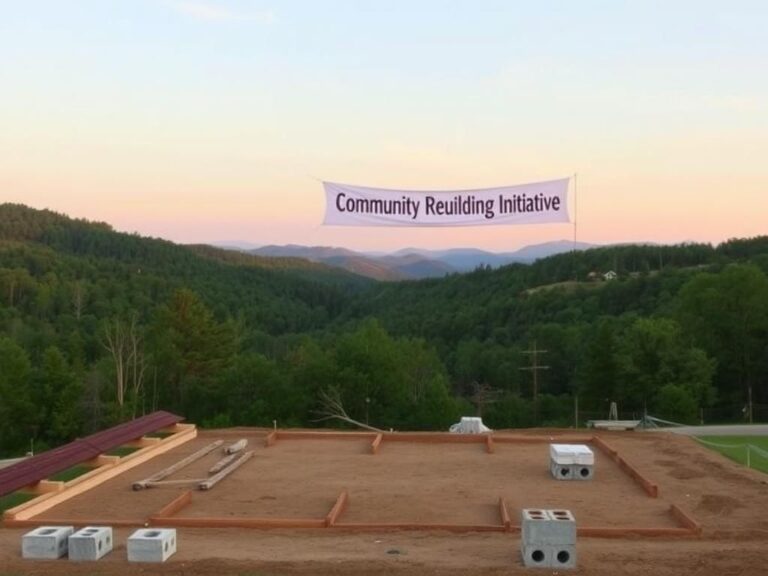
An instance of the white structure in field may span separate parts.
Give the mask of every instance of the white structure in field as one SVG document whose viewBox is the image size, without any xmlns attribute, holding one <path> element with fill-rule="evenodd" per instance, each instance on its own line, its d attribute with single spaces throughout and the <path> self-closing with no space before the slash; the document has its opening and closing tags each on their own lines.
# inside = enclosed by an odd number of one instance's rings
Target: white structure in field
<svg viewBox="0 0 768 576">
<path fill-rule="evenodd" d="M 136 531 L 128 538 L 127 545 L 127 554 L 129 562 L 164 562 L 177 551 L 176 529 L 140 529 Z"/>
<path fill-rule="evenodd" d="M 67 554 L 68 548 L 68 539 L 74 530 L 72 526 L 42 526 L 29 532 L 22 537 L 22 557 L 29 559 L 57 559 Z"/>
<path fill-rule="evenodd" d="M 450 426 L 449 431 L 452 433 L 477 434 L 491 432 L 491 429 L 484 425 L 481 417 L 461 417 L 461 421 Z"/>
<path fill-rule="evenodd" d="M 521 518 L 521 553 L 525 567 L 560 568 L 558 569 L 575 568 L 576 564 L 576 526 L 575 519 L 570 511 L 565 510 L 522 509 Z"/>
<path fill-rule="evenodd" d="M 94 561 L 98 560 L 110 552 L 113 548 L 113 537 L 112 528 L 103 526 L 96 527 L 88 526 L 76 532 L 69 537 L 69 559 L 73 561 Z"/>
<path fill-rule="evenodd" d="M 594 474 L 594 455 L 590 448 L 585 445 L 569 444 L 550 444 L 550 471 L 553 477 L 559 480 L 589 480 L 593 478 Z"/>
</svg>

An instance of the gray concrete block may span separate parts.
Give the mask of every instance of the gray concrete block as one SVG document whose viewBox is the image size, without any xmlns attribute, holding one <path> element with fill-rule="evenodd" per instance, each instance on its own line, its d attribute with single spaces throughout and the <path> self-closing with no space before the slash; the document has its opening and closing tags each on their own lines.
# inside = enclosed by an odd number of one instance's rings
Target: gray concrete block
<svg viewBox="0 0 768 576">
<path fill-rule="evenodd" d="M 576 546 L 575 545 L 566 545 L 552 546 L 551 551 L 551 568 L 562 569 L 567 569 L 576 568 Z"/>
<path fill-rule="evenodd" d="M 558 464 L 551 460 L 550 465 L 550 470 L 551 474 L 555 479 L 560 480 L 572 480 L 573 470 L 571 465 L 564 465 Z"/>
<path fill-rule="evenodd" d="M 128 538 L 127 545 L 128 562 L 164 562 L 177 551 L 176 529 L 151 529 L 140 529 L 136 531 Z"/>
<path fill-rule="evenodd" d="M 594 465 L 578 464 L 573 464 L 565 465 L 550 461 L 550 470 L 552 477 L 558 480 L 590 480 L 594 478 Z"/>
<path fill-rule="evenodd" d="M 22 557 L 29 559 L 57 559 L 67 554 L 68 548 L 68 538 L 73 532 L 73 526 L 42 526 L 29 532 L 22 537 Z"/>
<path fill-rule="evenodd" d="M 552 549 L 549 546 L 521 543 L 521 551 L 524 567 L 536 567 L 547 568 L 551 566 Z"/>
<path fill-rule="evenodd" d="M 95 527 L 89 526 L 77 531 L 69 537 L 68 548 L 69 546 L 69 559 L 73 561 L 95 561 L 101 558 L 110 552 L 113 548 L 113 537 L 112 528 L 103 526 Z"/>
<path fill-rule="evenodd" d="M 521 546 L 521 551 L 524 567 L 545 568 L 568 569 L 576 567 L 576 549 L 575 545 L 553 545 L 527 544 L 523 543 Z"/>
<path fill-rule="evenodd" d="M 576 543 L 576 524 L 573 515 L 568 510 L 557 510 L 523 509 L 521 523 L 521 539 L 524 544 L 539 545 L 572 545 Z"/>
<path fill-rule="evenodd" d="M 594 476 L 594 466 L 590 465 L 580 464 L 571 465 L 571 478 L 574 480 L 592 480 Z"/>
</svg>

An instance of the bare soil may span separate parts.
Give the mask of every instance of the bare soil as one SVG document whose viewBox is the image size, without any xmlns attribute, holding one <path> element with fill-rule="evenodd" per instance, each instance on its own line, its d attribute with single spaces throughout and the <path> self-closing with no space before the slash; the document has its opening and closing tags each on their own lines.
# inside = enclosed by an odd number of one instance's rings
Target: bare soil
<svg viewBox="0 0 768 576">
<path fill-rule="evenodd" d="M 726 576 L 768 574 L 764 561 L 768 544 L 768 475 L 745 469 L 687 438 L 664 433 L 604 433 L 600 435 L 659 488 L 659 498 L 651 498 L 610 459 L 596 449 L 596 475 L 593 481 L 555 481 L 549 476 L 547 444 L 496 444 L 494 454 L 486 454 L 484 444 L 433 444 L 384 442 L 378 455 L 370 455 L 370 441 L 358 439 L 332 440 L 281 440 L 268 449 L 264 445 L 265 430 L 204 431 L 198 438 L 42 514 L 38 519 L 109 520 L 143 521 L 186 489 L 175 486 L 133 492 L 131 485 L 217 439 L 248 438 L 257 456 L 209 492 L 194 491 L 192 503 L 178 514 L 187 517 L 324 518 L 343 489 L 349 492 L 349 504 L 339 522 L 499 525 L 498 498 L 506 499 L 514 524 L 522 507 L 569 508 L 581 527 L 678 527 L 669 511 L 670 503 L 680 506 L 704 526 L 701 538 L 579 538 L 578 567 L 572 574 L 629 574 Z M 27 561 L 20 558 L 20 541 L 25 529 L 0 529 L 0 574 L 57 574 L 312 575 L 531 574 L 520 562 L 518 534 L 473 532 L 461 534 L 444 531 L 353 532 L 339 528 L 295 530 L 179 529 L 179 552 L 163 565 L 128 565 L 124 546 L 131 529 L 116 530 L 117 549 L 96 564 L 74 564 L 68 561 Z M 217 450 L 169 479 L 202 478 L 222 454 Z M 529 431 L 525 433 L 556 436 L 566 431 Z M 552 570 L 536 569 L 532 573 L 547 574 Z"/>
</svg>

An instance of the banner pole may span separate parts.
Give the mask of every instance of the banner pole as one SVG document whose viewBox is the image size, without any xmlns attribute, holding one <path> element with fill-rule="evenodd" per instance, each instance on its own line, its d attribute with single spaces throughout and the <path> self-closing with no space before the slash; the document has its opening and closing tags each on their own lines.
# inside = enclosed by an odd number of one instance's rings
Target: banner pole
<svg viewBox="0 0 768 576">
<path fill-rule="evenodd" d="M 573 247 L 574 269 L 574 281 L 578 281 L 578 275 L 576 263 L 577 239 L 577 229 L 578 207 L 578 187 L 577 172 L 574 172 L 573 176 L 574 190 L 574 207 L 573 230 Z"/>
<path fill-rule="evenodd" d="M 573 176 L 574 188 L 574 218 L 573 241 L 573 247 L 574 251 L 576 250 L 577 238 L 577 228 L 578 206 L 578 182 L 577 177 L 578 175 L 575 171 Z"/>
</svg>

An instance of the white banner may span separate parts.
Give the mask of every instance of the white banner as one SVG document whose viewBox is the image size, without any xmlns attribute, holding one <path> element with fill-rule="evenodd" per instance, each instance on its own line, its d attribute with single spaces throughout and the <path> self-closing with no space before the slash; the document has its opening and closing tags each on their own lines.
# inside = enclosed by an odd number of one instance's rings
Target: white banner
<svg viewBox="0 0 768 576">
<path fill-rule="evenodd" d="M 559 223 L 570 222 L 567 207 L 567 195 L 570 178 L 519 185 L 470 190 L 442 191 L 424 191 L 384 189 L 323 182 L 326 195 L 326 208 L 324 224 L 348 226 L 466 226 Z"/>
</svg>

